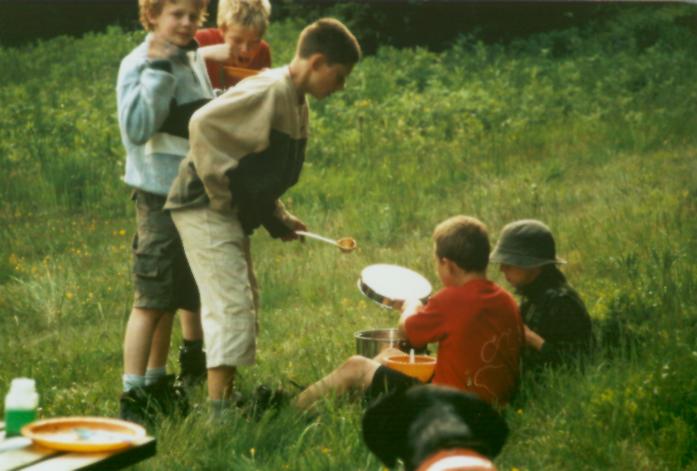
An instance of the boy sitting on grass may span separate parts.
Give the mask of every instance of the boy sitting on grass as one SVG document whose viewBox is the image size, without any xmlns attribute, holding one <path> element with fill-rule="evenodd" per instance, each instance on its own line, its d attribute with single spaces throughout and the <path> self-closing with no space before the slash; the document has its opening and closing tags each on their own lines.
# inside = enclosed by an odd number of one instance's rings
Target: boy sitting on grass
<svg viewBox="0 0 697 471">
<path fill-rule="evenodd" d="M 463 391 L 474 393 L 490 404 L 502 407 L 510 400 L 516 390 L 519 373 L 519 351 L 522 345 L 523 327 L 515 301 L 508 292 L 485 277 L 490 246 L 486 227 L 476 218 L 465 216 L 455 216 L 439 224 L 433 232 L 436 271 L 444 287 L 423 304 L 417 300 L 408 300 L 403 305 L 398 328 L 412 346 L 418 348 L 432 342 L 438 342 L 437 362 L 431 383 L 438 385 L 451 386 Z M 388 355 L 402 352 L 389 348 L 373 360 L 357 355 L 350 358 L 340 367 L 302 392 L 294 400 L 293 405 L 304 410 L 308 409 L 320 398 L 330 393 L 340 394 L 354 390 L 365 391 L 366 399 L 371 400 L 386 392 L 409 388 L 420 383 L 416 379 L 389 368 L 381 363 Z"/>
<path fill-rule="evenodd" d="M 201 47 L 200 51 L 205 60 L 209 77 L 214 88 L 223 90 L 235 85 L 242 77 L 234 76 L 226 73 L 224 66 L 231 66 L 248 69 L 259 70 L 271 67 L 271 55 L 268 43 L 262 39 L 268 27 L 271 10 L 271 6 L 268 0 L 221 0 L 218 5 L 217 24 L 218 28 L 209 28 L 200 30 L 196 33 L 195 38 Z"/>
<path fill-rule="evenodd" d="M 168 410 L 167 399 L 177 395 L 172 378 L 164 375 L 174 314 L 180 308 L 184 343 L 180 351 L 181 373 L 183 382 L 193 382 L 205 376 L 205 358 L 199 314 L 199 295 L 184 253 L 179 236 L 168 212 L 163 210 L 166 197 L 181 161 L 188 150 L 188 139 L 163 130 L 180 109 L 212 99 L 213 92 L 193 38 L 199 24 L 205 17 L 208 0 L 139 0 L 140 19 L 148 34 L 144 41 L 121 61 L 117 82 L 117 102 L 119 125 L 126 152 L 125 182 L 132 187 L 136 208 L 137 232 L 133 243 L 135 299 L 125 331 L 123 393 L 120 403 L 122 418 L 142 423 L 148 421 L 154 412 L 152 403 Z"/>
<path fill-rule="evenodd" d="M 272 237 L 287 241 L 297 239 L 296 230 L 306 230 L 306 225 L 286 211 L 279 198 L 297 182 L 304 162 L 308 128 L 307 94 L 320 100 L 343 88 L 346 79 L 361 56 L 361 48 L 353 35 L 339 20 L 321 19 L 306 27 L 300 35 L 294 58 L 288 66 L 265 71 L 243 81 L 194 113 L 190 123 L 191 148 L 170 191 L 166 204 L 181 236 L 185 251 L 201 293 L 202 319 L 207 351 L 208 389 L 213 415 L 218 416 L 231 405 L 236 367 L 255 363 L 258 299 L 250 252 L 250 234 L 262 224 Z"/>
<path fill-rule="evenodd" d="M 523 365 L 527 368 L 535 370 L 548 365 L 557 365 L 588 351 L 591 346 L 592 337 L 590 317 L 582 300 L 578 294 L 567 282 L 565 277 L 556 265 L 566 262 L 556 256 L 555 242 L 551 230 L 543 223 L 536 220 L 519 220 L 506 225 L 503 229 L 499 240 L 491 256 L 491 262 L 500 263 L 500 268 L 507 280 L 522 297 L 520 309 L 524 324 L 526 348 L 523 353 Z"/>
</svg>

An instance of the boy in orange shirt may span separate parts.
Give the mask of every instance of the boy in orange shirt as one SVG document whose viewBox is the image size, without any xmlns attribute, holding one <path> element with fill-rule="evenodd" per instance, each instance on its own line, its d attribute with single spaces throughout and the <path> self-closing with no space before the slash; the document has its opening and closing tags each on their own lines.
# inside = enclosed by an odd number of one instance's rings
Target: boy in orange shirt
<svg viewBox="0 0 697 471">
<path fill-rule="evenodd" d="M 226 89 L 233 86 L 244 77 L 225 72 L 225 67 L 230 66 L 247 69 L 258 70 L 271 67 L 271 53 L 268 43 L 262 39 L 268 27 L 271 10 L 271 6 L 268 0 L 221 0 L 218 6 L 217 22 L 218 28 L 201 29 L 196 33 L 195 38 L 201 47 L 200 51 L 205 60 L 209 77 L 214 88 L 219 89 Z"/>
<path fill-rule="evenodd" d="M 515 300 L 507 291 L 485 277 L 490 247 L 486 226 L 474 217 L 455 216 L 439 224 L 434 231 L 436 270 L 444 287 L 430 298 L 424 306 L 417 300 L 408 300 L 403 305 L 398 327 L 410 344 L 417 348 L 433 342 L 438 342 L 438 358 L 432 383 L 456 388 L 463 391 L 474 393 L 490 404 L 502 407 L 510 400 L 516 390 L 519 376 L 519 357 L 523 339 L 523 326 Z M 381 362 L 393 352 L 388 350 L 371 359 L 355 355 L 331 373 L 302 392 L 293 402 L 299 409 L 308 409 L 321 397 L 330 392 L 340 393 L 361 389 L 369 400 L 389 391 L 407 388 L 419 384 L 418 380 L 384 366 Z"/>
</svg>

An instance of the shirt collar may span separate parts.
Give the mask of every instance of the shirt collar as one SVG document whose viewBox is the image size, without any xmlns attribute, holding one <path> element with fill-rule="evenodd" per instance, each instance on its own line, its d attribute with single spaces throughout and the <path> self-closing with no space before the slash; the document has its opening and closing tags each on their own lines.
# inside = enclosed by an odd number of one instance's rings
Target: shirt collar
<svg viewBox="0 0 697 471">
<path fill-rule="evenodd" d="M 549 289 L 558 287 L 565 283 L 566 279 L 561 271 L 555 265 L 551 265 L 543 268 L 539 276 L 530 284 L 517 289 L 516 291 L 523 296 L 533 300 L 538 299 Z"/>
</svg>

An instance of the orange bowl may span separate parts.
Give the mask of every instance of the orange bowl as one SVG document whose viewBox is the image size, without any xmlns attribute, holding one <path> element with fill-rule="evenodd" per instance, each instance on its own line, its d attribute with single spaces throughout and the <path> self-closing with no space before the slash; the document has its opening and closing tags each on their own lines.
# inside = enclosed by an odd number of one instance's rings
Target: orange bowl
<svg viewBox="0 0 697 471">
<path fill-rule="evenodd" d="M 428 381 L 433 375 L 436 363 L 436 358 L 428 355 L 415 355 L 413 364 L 409 360 L 409 355 L 393 355 L 386 358 L 385 362 L 386 366 L 390 368 L 415 378 L 424 383 Z"/>
<path fill-rule="evenodd" d="M 229 78 L 240 80 L 244 78 L 258 74 L 260 70 L 244 68 L 240 67 L 228 66 L 224 66 L 224 69 L 227 76 Z"/>
</svg>

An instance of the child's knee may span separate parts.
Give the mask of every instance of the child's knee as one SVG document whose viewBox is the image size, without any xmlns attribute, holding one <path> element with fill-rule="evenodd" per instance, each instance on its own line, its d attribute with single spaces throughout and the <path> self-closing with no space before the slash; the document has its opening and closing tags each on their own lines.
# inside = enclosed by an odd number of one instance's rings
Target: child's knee
<svg viewBox="0 0 697 471">
<path fill-rule="evenodd" d="M 365 388 L 369 385 L 373 375 L 379 364 L 375 361 L 359 355 L 353 355 L 345 362 L 342 368 L 345 372 L 351 386 L 355 388 Z"/>
<path fill-rule="evenodd" d="M 134 319 L 132 320 L 139 323 L 147 323 L 155 325 L 159 323 L 162 319 L 168 317 L 173 318 L 174 314 L 175 313 L 159 309 L 145 308 L 133 307 L 133 308 L 130 314 L 130 319 Z"/>
</svg>

